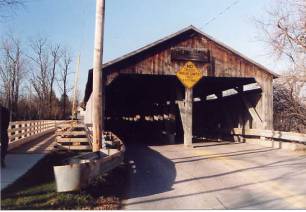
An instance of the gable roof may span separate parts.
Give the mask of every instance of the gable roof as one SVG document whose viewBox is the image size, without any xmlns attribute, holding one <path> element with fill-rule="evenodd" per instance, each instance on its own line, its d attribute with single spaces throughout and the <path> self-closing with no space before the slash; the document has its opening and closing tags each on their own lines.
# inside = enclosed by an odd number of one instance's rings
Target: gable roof
<svg viewBox="0 0 306 212">
<path fill-rule="evenodd" d="M 259 68 L 272 75 L 274 79 L 280 76 L 262 65 L 251 59 L 239 52 L 233 49 L 225 44 L 221 42 L 216 40 L 216 39 L 205 33 L 200 30 L 192 25 L 189 26 L 179 31 L 154 42 L 136 50 L 120 57 L 103 64 L 103 68 L 105 69 L 117 64 L 133 58 L 133 57 L 137 57 L 138 55 L 150 50 L 171 40 L 184 34 L 189 33 L 197 33 L 205 37 L 215 43 L 226 49 L 236 55 L 240 57 L 253 64 Z"/>
</svg>

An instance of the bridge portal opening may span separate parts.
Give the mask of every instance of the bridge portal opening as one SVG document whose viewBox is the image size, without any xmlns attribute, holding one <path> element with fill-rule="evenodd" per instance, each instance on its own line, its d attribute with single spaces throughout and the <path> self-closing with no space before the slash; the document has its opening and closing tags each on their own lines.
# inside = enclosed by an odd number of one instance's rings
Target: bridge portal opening
<svg viewBox="0 0 306 212">
<path fill-rule="evenodd" d="M 183 131 L 182 122 L 179 109 L 177 103 L 175 102 L 184 100 L 185 89 L 175 76 L 128 74 L 124 74 L 119 76 L 106 87 L 106 128 L 122 136 L 128 141 L 139 141 L 143 143 L 165 144 L 174 143 L 179 143 L 183 142 Z"/>
<path fill-rule="evenodd" d="M 165 144 L 182 143 L 184 136 L 184 115 L 185 94 L 186 90 L 176 76 L 168 75 L 121 74 L 106 86 L 106 109 L 105 113 L 106 117 L 106 129 L 114 132 L 123 137 L 128 141 L 139 141 L 143 143 L 156 144 Z M 223 138 L 219 131 L 226 131 L 234 128 L 247 126 L 252 129 L 252 117 L 248 110 L 248 106 L 255 107 L 261 95 L 261 88 L 257 86 L 254 78 L 214 77 L 203 77 L 196 85 L 193 89 L 193 95 L 192 132 L 194 142 L 206 139 L 230 139 L 228 138 Z M 245 101 L 249 102 L 249 106 L 245 105 Z"/>
<path fill-rule="evenodd" d="M 256 82 L 254 78 L 224 77 L 203 77 L 193 89 L 193 117 L 192 124 L 193 128 L 192 132 L 193 136 L 193 142 L 200 141 L 204 139 L 223 140 L 233 140 L 237 139 L 229 134 L 235 128 L 249 129 L 253 128 L 254 123 L 254 119 L 259 118 L 258 113 L 254 118 L 254 114 L 250 113 L 250 110 L 256 108 L 257 104 L 258 104 L 262 94 L 262 90 Z"/>
</svg>

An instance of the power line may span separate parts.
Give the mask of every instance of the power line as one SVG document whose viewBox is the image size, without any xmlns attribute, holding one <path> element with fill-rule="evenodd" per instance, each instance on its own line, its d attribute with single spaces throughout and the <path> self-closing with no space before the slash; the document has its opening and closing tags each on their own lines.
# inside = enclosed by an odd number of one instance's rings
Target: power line
<svg viewBox="0 0 306 212">
<path fill-rule="evenodd" d="M 233 7 L 238 4 L 240 0 L 237 0 L 231 3 L 231 4 L 221 11 L 215 16 L 205 23 L 203 27 L 207 26 L 208 25 L 212 22 L 216 20 L 217 18 L 221 16 Z"/>
</svg>

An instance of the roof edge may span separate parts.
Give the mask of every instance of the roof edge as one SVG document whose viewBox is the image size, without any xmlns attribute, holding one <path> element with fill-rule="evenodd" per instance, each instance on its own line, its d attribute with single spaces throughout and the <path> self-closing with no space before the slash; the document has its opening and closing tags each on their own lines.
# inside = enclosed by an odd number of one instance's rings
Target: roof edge
<svg viewBox="0 0 306 212">
<path fill-rule="evenodd" d="M 140 53 L 155 46 L 175 37 L 189 30 L 193 30 L 203 36 L 220 46 L 226 49 L 236 55 L 240 57 L 253 64 L 259 68 L 272 75 L 274 79 L 279 77 L 280 75 L 272 71 L 263 65 L 253 60 L 236 50 L 224 43 L 205 33 L 196 27 L 192 25 L 189 26 L 184 28 L 183 29 L 176 32 L 167 36 L 156 41 L 146 45 L 131 52 L 123 55 L 122 56 L 115 59 L 109 61 L 103 64 L 103 68 L 106 68 L 114 64 L 122 61 Z"/>
<path fill-rule="evenodd" d="M 251 63 L 255 65 L 272 75 L 273 75 L 274 78 L 278 78 L 280 75 L 269 69 L 263 65 L 246 56 L 240 52 L 236 50 L 224 43 L 220 41 L 209 35 L 197 28 L 192 25 L 190 27 L 194 30 L 200 34 L 201 34 L 206 37 L 210 40 L 223 47 L 235 54 L 241 57 Z"/>
</svg>

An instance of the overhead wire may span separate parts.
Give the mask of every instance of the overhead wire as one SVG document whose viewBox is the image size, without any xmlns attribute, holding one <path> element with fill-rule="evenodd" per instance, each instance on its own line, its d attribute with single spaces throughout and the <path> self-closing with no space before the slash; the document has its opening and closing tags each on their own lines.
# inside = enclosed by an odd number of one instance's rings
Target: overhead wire
<svg viewBox="0 0 306 212">
<path fill-rule="evenodd" d="M 217 14 L 217 15 L 213 17 L 205 23 L 203 27 L 202 28 L 208 25 L 214 21 L 219 17 L 226 13 L 228 11 L 233 7 L 239 3 L 240 1 L 241 0 L 236 0 L 234 1 L 224 9 Z"/>
</svg>

